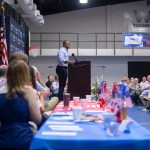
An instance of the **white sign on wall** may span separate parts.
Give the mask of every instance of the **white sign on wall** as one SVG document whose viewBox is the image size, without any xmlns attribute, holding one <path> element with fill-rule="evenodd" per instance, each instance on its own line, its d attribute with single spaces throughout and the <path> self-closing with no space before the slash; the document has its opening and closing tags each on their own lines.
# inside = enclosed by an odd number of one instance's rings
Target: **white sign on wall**
<svg viewBox="0 0 150 150">
<path fill-rule="evenodd" d="M 150 11 L 141 11 L 133 10 L 133 12 L 132 13 L 126 12 L 123 13 L 124 21 L 124 25 L 127 26 L 129 31 L 132 32 L 150 32 L 150 22 L 149 24 L 150 18 Z"/>
</svg>

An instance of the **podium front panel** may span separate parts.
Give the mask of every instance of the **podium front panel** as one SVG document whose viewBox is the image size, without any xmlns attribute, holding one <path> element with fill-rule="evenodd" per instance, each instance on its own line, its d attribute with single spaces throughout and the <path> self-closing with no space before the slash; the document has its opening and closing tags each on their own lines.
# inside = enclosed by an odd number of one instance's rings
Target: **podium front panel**
<svg viewBox="0 0 150 150">
<path fill-rule="evenodd" d="M 69 64 L 68 67 L 68 91 L 71 95 L 71 100 L 73 96 L 79 96 L 80 98 L 84 98 L 87 96 L 85 95 L 90 95 L 91 93 L 91 62 L 89 61 L 82 61 L 78 62 L 75 62 L 74 65 Z"/>
</svg>

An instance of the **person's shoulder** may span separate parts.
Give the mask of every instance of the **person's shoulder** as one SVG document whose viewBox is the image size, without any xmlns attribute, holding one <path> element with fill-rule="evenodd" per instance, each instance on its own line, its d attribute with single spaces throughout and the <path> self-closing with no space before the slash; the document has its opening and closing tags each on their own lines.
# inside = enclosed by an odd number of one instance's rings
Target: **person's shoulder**
<svg viewBox="0 0 150 150">
<path fill-rule="evenodd" d="M 53 84 L 51 85 L 55 85 L 55 81 L 51 83 Z"/>
<path fill-rule="evenodd" d="M 57 82 L 55 81 L 52 83 L 57 84 Z"/>
<path fill-rule="evenodd" d="M 34 91 L 32 86 L 28 85 L 24 85 L 23 88 L 28 91 Z"/>
<path fill-rule="evenodd" d="M 39 81 L 35 80 L 37 81 L 35 81 L 37 86 L 41 85 Z"/>
<path fill-rule="evenodd" d="M 62 47 L 58 49 L 59 51 L 63 50 L 63 47 Z"/>
<path fill-rule="evenodd" d="M 65 47 L 61 47 L 59 50 L 59 51 L 63 51 L 67 49 Z"/>
<path fill-rule="evenodd" d="M 31 97 L 35 95 L 36 95 L 35 91 L 32 86 L 28 85 L 24 85 L 26 86 L 23 86 L 24 95 L 27 100 L 30 98 L 28 97 Z"/>
</svg>

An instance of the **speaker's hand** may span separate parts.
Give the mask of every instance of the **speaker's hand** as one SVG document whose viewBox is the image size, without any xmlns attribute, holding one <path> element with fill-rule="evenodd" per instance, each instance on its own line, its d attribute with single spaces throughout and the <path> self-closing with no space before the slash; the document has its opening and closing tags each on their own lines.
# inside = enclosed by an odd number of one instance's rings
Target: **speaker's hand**
<svg viewBox="0 0 150 150">
<path fill-rule="evenodd" d="M 66 61 L 63 63 L 68 64 L 66 63 L 73 65 L 75 63 L 72 61 Z"/>
<path fill-rule="evenodd" d="M 73 65 L 75 63 L 73 61 L 69 61 L 69 64 Z"/>
</svg>

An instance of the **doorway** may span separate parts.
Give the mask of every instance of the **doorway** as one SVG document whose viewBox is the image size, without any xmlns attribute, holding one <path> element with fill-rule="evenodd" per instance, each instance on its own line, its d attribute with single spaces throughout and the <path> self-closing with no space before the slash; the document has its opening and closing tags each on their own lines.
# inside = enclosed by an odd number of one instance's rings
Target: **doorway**
<svg viewBox="0 0 150 150">
<path fill-rule="evenodd" d="M 137 62 L 133 61 L 135 62 L 128 62 L 128 77 L 131 78 L 131 77 L 138 78 L 141 83 L 141 81 L 143 76 L 146 76 L 147 78 L 147 75 L 150 75 L 150 62 L 138 61 L 140 62 L 136 61 Z"/>
</svg>

